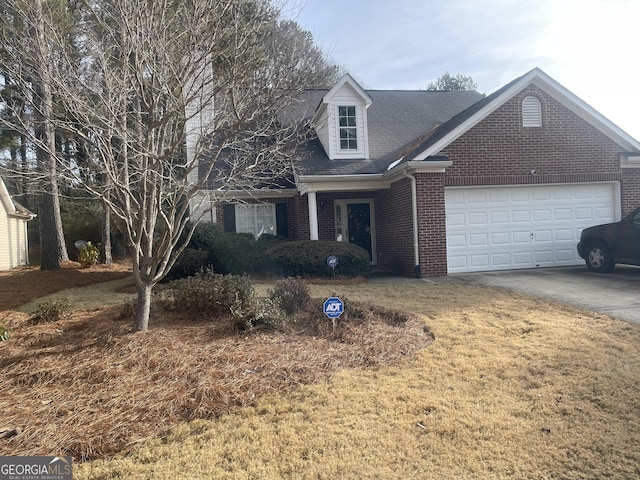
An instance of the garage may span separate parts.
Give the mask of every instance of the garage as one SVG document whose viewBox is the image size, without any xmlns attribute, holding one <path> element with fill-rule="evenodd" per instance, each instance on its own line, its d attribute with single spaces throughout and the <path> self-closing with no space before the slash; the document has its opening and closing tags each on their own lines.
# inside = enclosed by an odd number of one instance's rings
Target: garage
<svg viewBox="0 0 640 480">
<path fill-rule="evenodd" d="M 576 265 L 584 261 L 577 255 L 576 246 L 582 229 L 597 224 L 612 222 L 619 219 L 618 184 L 611 182 L 595 183 L 459 188 L 452 187 L 445 189 L 445 199 L 448 273 L 471 272 Z"/>
</svg>

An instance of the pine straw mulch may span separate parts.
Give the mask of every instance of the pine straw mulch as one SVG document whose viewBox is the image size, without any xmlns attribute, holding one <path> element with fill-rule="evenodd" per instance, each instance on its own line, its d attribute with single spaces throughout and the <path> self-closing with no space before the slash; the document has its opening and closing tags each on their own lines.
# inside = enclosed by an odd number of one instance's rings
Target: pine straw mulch
<svg viewBox="0 0 640 480">
<path fill-rule="evenodd" d="M 131 263 L 126 261 L 119 261 L 109 265 L 95 265 L 90 268 L 81 268 L 78 263 L 70 261 L 63 263 L 60 269 L 56 270 L 42 271 L 38 266 L 24 266 L 5 271 L 0 271 L 0 311 L 14 309 L 27 303 L 32 299 L 42 297 L 66 289 L 86 286 L 92 284 L 121 279 L 131 276 Z"/>
<path fill-rule="evenodd" d="M 31 325 L 26 314 L 10 311 L 4 321 L 11 330 L 10 341 L 0 343 L 0 409 L 3 413 L 0 429 L 13 430 L 13 435 L 0 439 L 0 455 L 72 455 L 76 461 L 96 459 L 129 450 L 145 439 L 164 434 L 179 423 L 198 418 L 209 418 L 251 404 L 260 396 L 282 392 L 299 385 L 323 381 L 340 369 L 373 366 L 397 362 L 430 344 L 434 338 L 420 319 L 397 312 L 348 302 L 334 333 L 331 321 L 322 315 L 319 300 L 314 300 L 312 313 L 300 314 L 298 321 L 283 330 L 255 330 L 248 332 L 234 332 L 228 319 L 194 321 L 161 311 L 152 318 L 150 331 L 131 334 L 131 321 L 119 319 L 119 308 L 111 307 L 93 311 L 75 311 L 68 319 L 49 324 Z"/>
</svg>

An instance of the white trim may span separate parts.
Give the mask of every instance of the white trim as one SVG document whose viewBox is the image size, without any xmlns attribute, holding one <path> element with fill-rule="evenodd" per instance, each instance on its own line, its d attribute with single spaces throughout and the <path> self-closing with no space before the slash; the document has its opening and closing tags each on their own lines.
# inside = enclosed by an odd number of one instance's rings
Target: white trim
<svg viewBox="0 0 640 480">
<path fill-rule="evenodd" d="M 430 156 L 435 155 L 489 115 L 499 108 L 529 85 L 533 84 L 587 122 L 599 130 L 628 151 L 640 151 L 640 143 L 618 127 L 598 112 L 538 68 L 534 68 L 510 87 L 473 115 L 430 147 L 417 155 L 413 160 L 423 160 Z"/>
<path fill-rule="evenodd" d="M 289 198 L 294 197 L 299 190 L 295 188 L 288 188 L 286 189 L 278 189 L 242 190 L 225 190 L 221 198 L 225 201 L 229 201 L 245 199 L 260 199 L 283 198 Z M 200 190 L 203 192 L 211 192 L 208 190 Z"/>
<path fill-rule="evenodd" d="M 295 181 L 299 192 L 303 195 L 311 191 L 318 192 L 346 191 L 381 190 L 391 188 L 391 184 L 397 181 L 403 177 L 405 171 L 410 174 L 423 173 L 444 173 L 447 168 L 451 166 L 453 162 L 448 160 L 440 160 L 436 161 L 414 161 L 406 162 L 389 170 L 382 174 L 335 175 L 297 175 Z"/>
<path fill-rule="evenodd" d="M 336 231 L 334 236 L 337 241 L 345 241 L 348 243 L 352 243 L 349 241 L 348 222 L 348 210 L 347 206 L 350 204 L 369 204 L 369 214 L 371 245 L 371 265 L 377 265 L 377 251 L 376 236 L 375 213 L 375 200 L 372 198 L 361 198 L 359 199 L 337 199 L 333 200 L 334 228 L 335 230 L 337 224 L 336 213 L 336 206 L 339 205 L 342 207 L 342 213 L 343 217 L 342 221 L 345 231 L 343 234 L 342 240 L 338 240 Z"/>
<path fill-rule="evenodd" d="M 302 175 L 296 176 L 295 181 L 301 196 L 309 192 L 353 191 L 388 189 L 391 186 L 384 179 L 382 174 L 373 174 L 369 175 Z"/>
<path fill-rule="evenodd" d="M 338 81 L 331 89 L 323 98 L 321 104 L 329 104 L 332 98 L 345 84 L 349 84 L 363 100 L 367 109 L 371 105 L 372 101 L 371 97 L 367 93 L 355 80 L 351 75 L 347 73 L 341 77 Z"/>
<path fill-rule="evenodd" d="M 630 155 L 620 154 L 620 164 L 621 168 L 640 168 L 640 155 Z"/>
<path fill-rule="evenodd" d="M 312 191 L 313 192 L 308 192 L 308 210 L 310 229 L 310 240 L 319 240 L 318 224 L 317 209 L 316 192 Z"/>
</svg>

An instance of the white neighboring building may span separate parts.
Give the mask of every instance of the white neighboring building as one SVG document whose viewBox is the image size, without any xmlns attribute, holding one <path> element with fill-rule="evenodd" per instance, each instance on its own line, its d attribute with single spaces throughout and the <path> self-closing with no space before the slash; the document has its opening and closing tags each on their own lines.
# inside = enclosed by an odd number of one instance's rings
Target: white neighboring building
<svg viewBox="0 0 640 480">
<path fill-rule="evenodd" d="M 34 214 L 16 202 L 12 200 L 1 177 L 0 179 L 0 270 L 7 270 L 22 265 L 28 264 L 28 247 L 27 222 L 35 217 Z"/>
</svg>

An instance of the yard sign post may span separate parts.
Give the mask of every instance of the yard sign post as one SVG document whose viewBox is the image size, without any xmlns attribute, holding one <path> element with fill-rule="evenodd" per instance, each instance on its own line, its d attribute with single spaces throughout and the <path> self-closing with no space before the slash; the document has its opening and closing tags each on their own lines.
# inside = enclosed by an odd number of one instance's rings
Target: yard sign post
<svg viewBox="0 0 640 480">
<path fill-rule="evenodd" d="M 344 311 L 344 304 L 340 298 L 333 296 L 335 297 L 330 297 L 324 302 L 323 307 L 323 311 L 327 317 L 332 320 L 333 332 L 335 332 L 336 324 L 336 320 L 341 316 Z"/>
</svg>

